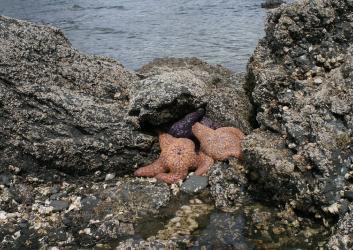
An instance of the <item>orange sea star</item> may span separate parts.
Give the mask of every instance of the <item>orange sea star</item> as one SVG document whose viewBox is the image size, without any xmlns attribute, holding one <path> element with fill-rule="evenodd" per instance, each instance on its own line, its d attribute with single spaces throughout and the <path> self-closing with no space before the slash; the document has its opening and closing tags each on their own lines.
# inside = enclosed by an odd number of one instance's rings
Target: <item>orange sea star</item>
<svg viewBox="0 0 353 250">
<path fill-rule="evenodd" d="M 193 133 L 199 141 L 201 146 L 201 150 L 206 154 L 211 157 L 215 160 L 219 160 L 221 161 L 233 156 L 241 159 L 242 157 L 241 141 L 243 140 L 245 136 L 239 129 L 231 127 L 222 127 L 215 130 L 207 127 L 200 123 L 195 123 L 192 128 Z"/>
<path fill-rule="evenodd" d="M 192 140 L 185 138 L 176 138 L 168 134 L 164 133 L 159 135 L 161 153 L 159 158 L 151 164 L 140 168 L 135 171 L 136 176 L 154 177 L 167 183 L 175 183 L 186 178 L 189 170 L 196 170 L 195 175 L 202 175 L 206 173 L 208 169 L 214 162 L 212 158 L 201 152 L 197 154 L 195 151 L 195 145 Z"/>
</svg>

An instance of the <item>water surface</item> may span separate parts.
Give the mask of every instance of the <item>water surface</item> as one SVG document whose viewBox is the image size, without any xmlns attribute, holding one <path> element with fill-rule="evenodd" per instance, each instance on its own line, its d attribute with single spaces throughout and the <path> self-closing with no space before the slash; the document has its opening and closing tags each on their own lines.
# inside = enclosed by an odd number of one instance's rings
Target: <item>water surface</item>
<svg viewBox="0 0 353 250">
<path fill-rule="evenodd" d="M 250 55 L 256 46 L 258 39 L 264 35 L 265 10 L 260 8 L 261 0 L 141 0 L 0 0 L 0 14 L 7 16 L 53 25 L 61 28 L 75 47 L 84 52 L 109 56 L 118 60 L 130 69 L 136 69 L 155 58 L 170 56 L 175 57 L 187 57 L 196 56 L 209 62 L 222 64 L 236 71 L 243 71 Z"/>
</svg>

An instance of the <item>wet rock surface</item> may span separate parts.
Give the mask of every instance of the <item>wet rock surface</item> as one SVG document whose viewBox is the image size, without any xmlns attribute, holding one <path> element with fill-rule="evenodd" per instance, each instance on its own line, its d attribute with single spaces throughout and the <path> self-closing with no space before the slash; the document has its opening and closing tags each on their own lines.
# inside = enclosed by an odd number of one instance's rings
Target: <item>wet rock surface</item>
<svg viewBox="0 0 353 250">
<path fill-rule="evenodd" d="M 137 79 L 135 74 L 127 71 L 117 62 L 112 59 L 81 54 L 70 46 L 69 42 L 58 28 L 37 25 L 0 16 L 0 65 L 0 167 L 12 165 L 19 168 L 23 171 L 33 172 L 42 168 L 54 168 L 67 171 L 72 174 L 88 172 L 99 169 L 113 169 L 121 174 L 131 172 L 131 168 L 134 164 L 143 162 L 146 158 L 146 151 L 151 148 L 154 138 L 135 130 L 132 125 L 124 121 L 127 111 L 129 96 L 128 89 Z"/>
<path fill-rule="evenodd" d="M 330 239 L 328 243 L 328 248 L 333 250 L 344 249 L 352 249 L 353 247 L 353 217 L 352 210 L 351 212 L 346 214 L 338 223 L 338 227 L 336 232 Z"/>
<path fill-rule="evenodd" d="M 231 159 L 229 164 L 219 162 L 212 166 L 209 171 L 209 175 L 210 193 L 215 202 L 215 206 L 219 209 L 226 211 L 231 211 L 237 208 L 242 205 L 244 200 L 246 196 L 245 192 L 247 184 L 247 180 L 245 176 L 245 172 L 242 165 L 238 163 L 235 158 Z"/>
<path fill-rule="evenodd" d="M 191 176 L 185 180 L 181 186 L 181 189 L 182 191 L 190 194 L 197 193 L 204 189 L 208 186 L 209 178 L 206 176 L 199 176 L 193 175 Z"/>
<path fill-rule="evenodd" d="M 159 209 L 167 205 L 171 196 L 169 187 L 165 184 L 149 180 L 143 180 L 127 178 L 120 178 L 113 182 L 103 182 L 95 183 L 87 179 L 78 179 L 70 178 L 52 183 L 41 179 L 25 178 L 14 175 L 10 187 L 0 186 L 0 236 L 0 249 L 37 249 L 41 247 L 49 247 L 56 246 L 62 248 L 92 247 L 102 245 L 112 248 L 112 243 L 134 235 L 136 223 L 140 217 L 158 214 Z M 31 192 L 22 192 L 23 200 L 17 200 L 10 190 L 27 189 L 31 189 Z"/>
<path fill-rule="evenodd" d="M 0 17 L 0 248 L 13 249 L 65 248 L 102 249 L 213 249 L 307 249 L 327 246 L 331 249 L 352 249 L 353 154 L 352 149 L 353 109 L 352 96 L 353 48 L 352 43 L 353 3 L 345 0 L 302 0 L 279 8 L 270 13 L 265 39 L 261 40 L 249 64 L 248 74 L 235 74 L 219 65 L 210 65 L 195 58 L 178 59 L 174 58 L 158 59 L 144 66 L 136 73 L 126 71 L 118 62 L 108 58 L 84 55 L 74 49 L 58 29 Z M 139 166 L 147 164 L 157 157 L 156 132 L 202 107 L 207 117 L 217 125 L 238 127 L 248 135 L 243 143 L 244 160 L 229 159 L 215 164 L 204 178 L 191 176 L 185 182 L 169 186 L 154 179 L 125 177 Z M 193 192 L 181 192 L 183 187 Z"/>
<path fill-rule="evenodd" d="M 179 59 L 175 58 L 168 58 L 164 59 L 157 59 L 141 68 L 138 72 L 142 79 L 131 92 L 132 98 L 130 104 L 130 114 L 137 119 L 137 123 L 142 125 L 147 124 L 159 125 L 160 124 L 176 121 L 185 115 L 196 110 L 202 106 L 207 110 L 205 115 L 222 126 L 233 126 L 239 128 L 246 133 L 250 132 L 251 128 L 250 122 L 252 109 L 245 88 L 245 79 L 243 74 L 236 75 L 224 67 L 216 65 L 210 65 L 198 59 L 194 58 Z"/>
<path fill-rule="evenodd" d="M 286 2 L 282 0 L 265 0 L 262 4 L 261 2 L 261 6 L 262 8 L 271 9 L 279 7 L 282 4 Z"/>
<path fill-rule="evenodd" d="M 310 1 L 305 0 L 274 10 L 269 16 L 265 38 L 261 40 L 249 63 L 248 72 L 249 83 L 252 88 L 252 100 L 257 110 L 256 117 L 259 127 L 248 136 L 243 144 L 245 159 L 252 178 L 250 189 L 262 199 L 283 204 L 291 204 L 294 208 L 317 217 L 335 215 L 342 216 L 347 210 L 348 197 L 342 197 L 341 193 L 352 189 L 351 168 L 353 116 L 352 53 L 352 21 L 353 6 L 351 1 L 336 1 L 324 0 Z"/>
</svg>

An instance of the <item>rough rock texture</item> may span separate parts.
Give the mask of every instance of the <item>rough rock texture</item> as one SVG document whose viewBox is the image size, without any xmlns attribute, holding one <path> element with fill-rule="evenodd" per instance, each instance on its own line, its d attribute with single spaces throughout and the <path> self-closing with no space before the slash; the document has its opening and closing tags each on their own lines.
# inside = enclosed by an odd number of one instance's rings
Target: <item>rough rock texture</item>
<svg viewBox="0 0 353 250">
<path fill-rule="evenodd" d="M 353 215 L 351 211 L 350 213 L 348 213 L 339 221 L 338 226 L 337 232 L 331 237 L 329 242 L 328 244 L 328 248 L 334 250 L 340 250 L 345 249 L 343 250 L 353 249 Z"/>
<path fill-rule="evenodd" d="M 319 216 L 323 212 L 342 215 L 347 211 L 348 200 L 341 197 L 341 191 L 352 189 L 352 173 L 350 168 L 353 162 L 349 157 L 352 153 L 353 105 L 353 35 L 353 2 L 342 0 L 302 0 L 276 10 L 269 16 L 265 38 L 261 40 L 248 66 L 248 80 L 252 94 L 252 100 L 257 110 L 256 118 L 260 127 L 248 136 L 243 144 L 245 159 L 249 168 L 253 183 L 251 188 L 260 198 L 283 203 L 289 203 L 296 209 Z"/>
<path fill-rule="evenodd" d="M 238 127 L 246 133 L 249 133 L 251 129 L 250 118 L 251 120 L 251 105 L 245 89 L 245 81 L 243 75 L 235 75 L 230 71 L 220 66 L 213 66 L 194 58 L 179 59 L 173 58 L 157 59 L 151 63 L 144 66 L 139 70 L 139 74 L 143 79 L 131 90 L 130 115 L 136 118 L 138 124 L 143 125 L 149 124 L 158 125 L 175 121 L 181 118 L 185 115 L 196 110 L 200 107 L 206 107 L 206 116 L 222 126 L 231 126 Z"/>
<path fill-rule="evenodd" d="M 134 74 L 127 71 L 117 62 L 111 59 L 100 57 L 84 55 L 73 49 L 60 30 L 50 27 L 37 25 L 0 16 L 0 168 L 9 165 L 14 165 L 24 169 L 33 170 L 43 167 L 62 169 L 71 173 L 79 173 L 95 169 L 113 169 L 120 173 L 132 172 L 134 164 L 143 162 L 146 150 L 151 148 L 153 137 L 134 130 L 133 126 L 124 120 L 129 99 L 128 90 L 137 78 Z"/>
<path fill-rule="evenodd" d="M 219 162 L 210 168 L 209 173 L 209 179 L 210 191 L 211 195 L 215 202 L 215 206 L 219 209 L 226 211 L 231 211 L 238 208 L 242 204 L 244 199 L 245 189 L 247 182 L 244 171 L 242 168 L 243 166 L 238 163 L 236 159 L 231 159 L 229 164 Z"/>
<path fill-rule="evenodd" d="M 270 9 L 279 7 L 280 5 L 284 3 L 284 1 L 282 0 L 265 0 L 262 4 L 261 2 L 261 7 L 264 8 Z"/>
<path fill-rule="evenodd" d="M 110 250 L 117 241 L 136 235 L 136 224 L 141 217 L 148 216 L 156 216 L 160 208 L 167 205 L 171 197 L 169 188 L 166 184 L 136 179 L 120 178 L 113 182 L 103 182 L 95 183 L 85 179 L 70 178 L 66 176 L 61 176 L 57 173 L 53 172 L 55 179 L 50 181 L 43 178 L 23 177 L 16 175 L 11 175 L 11 181 L 8 186 L 0 185 L 0 249 L 38 249 L 42 247 L 46 249 L 54 246 L 67 249 L 76 249 L 80 247 L 97 247 L 103 244 Z M 64 205 L 59 210 L 57 204 Z"/>
</svg>

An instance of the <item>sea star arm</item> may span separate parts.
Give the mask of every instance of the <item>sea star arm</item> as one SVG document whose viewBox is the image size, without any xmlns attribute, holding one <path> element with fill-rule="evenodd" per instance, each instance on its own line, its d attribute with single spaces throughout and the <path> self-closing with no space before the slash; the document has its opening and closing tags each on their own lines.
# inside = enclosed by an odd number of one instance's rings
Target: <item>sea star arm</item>
<svg viewBox="0 0 353 250">
<path fill-rule="evenodd" d="M 135 174 L 135 176 L 153 177 L 156 175 L 160 173 L 163 173 L 167 171 L 164 166 L 163 162 L 161 158 L 159 158 L 151 164 L 144 167 L 142 167 L 136 170 L 134 174 Z"/>
<path fill-rule="evenodd" d="M 220 128 L 221 130 L 229 132 L 235 135 L 241 140 L 243 140 L 245 137 L 244 133 L 239 129 L 238 128 L 228 127 L 223 127 L 225 128 Z"/>
<path fill-rule="evenodd" d="M 239 159 L 240 160 L 242 160 L 243 156 L 243 155 L 240 143 L 239 142 L 239 147 L 235 148 L 229 153 L 229 157 L 232 156 L 233 156 Z"/>
<path fill-rule="evenodd" d="M 200 152 L 197 157 L 197 168 L 195 172 L 195 175 L 200 176 L 207 174 L 209 168 L 214 164 L 214 160 L 213 159 L 202 152 Z"/>
<path fill-rule="evenodd" d="M 200 140 L 200 138 L 205 138 L 205 136 L 210 135 L 214 133 L 214 130 L 198 122 L 193 125 L 192 130 L 193 134 Z"/>
<path fill-rule="evenodd" d="M 174 137 L 166 133 L 161 133 L 159 136 L 159 141 L 161 150 L 165 149 L 171 145 L 174 140 Z"/>
<path fill-rule="evenodd" d="M 174 173 L 161 173 L 154 177 L 157 179 L 165 182 L 169 184 L 177 183 L 179 180 L 183 180 L 187 177 L 188 173 L 186 169 L 186 171 L 181 171 Z"/>
</svg>

